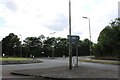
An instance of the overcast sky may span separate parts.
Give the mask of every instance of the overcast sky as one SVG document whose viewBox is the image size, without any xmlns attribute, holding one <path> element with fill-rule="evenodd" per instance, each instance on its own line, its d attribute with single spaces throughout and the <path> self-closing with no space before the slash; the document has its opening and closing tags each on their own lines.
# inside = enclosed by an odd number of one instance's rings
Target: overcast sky
<svg viewBox="0 0 120 80">
<path fill-rule="evenodd" d="M 0 40 L 6 36 L 10 33 L 14 33 L 14 34 L 18 35 L 19 38 L 21 38 L 20 34 L 21 36 L 22 34 L 22 39 L 24 39 L 27 37 L 35 36 L 37 37 L 42 34 L 46 36 L 47 38 L 48 36 L 51 37 L 52 35 L 49 33 L 56 32 L 53 36 L 57 37 L 64 37 L 66 38 L 69 33 L 69 28 L 68 24 L 69 18 L 69 0 L 0 0 Z M 90 17 L 91 25 L 92 41 L 97 42 L 97 39 L 101 30 L 106 26 L 108 25 L 111 20 L 113 20 L 118 17 L 118 1 L 120 0 L 71 0 L 71 5 L 72 9 L 71 10 L 72 14 L 71 19 L 72 17 L 72 35 L 79 35 L 81 39 L 82 40 L 86 38 L 89 38 L 89 29 L 88 20 L 83 18 L 81 17 L 83 16 Z"/>
</svg>

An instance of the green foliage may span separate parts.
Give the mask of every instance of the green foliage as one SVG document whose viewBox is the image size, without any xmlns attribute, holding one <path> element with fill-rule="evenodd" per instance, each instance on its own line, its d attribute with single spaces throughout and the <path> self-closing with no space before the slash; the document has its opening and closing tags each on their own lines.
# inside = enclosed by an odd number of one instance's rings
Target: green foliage
<svg viewBox="0 0 120 80">
<path fill-rule="evenodd" d="M 20 40 L 17 35 L 13 34 L 15 33 L 10 33 L 9 35 L 2 39 L 2 52 L 8 56 L 14 56 L 12 55 L 16 56 L 20 56 L 14 53 L 16 48 L 17 50 L 20 46 L 20 43 L 22 43 L 18 40 Z M 18 50 L 18 52 L 19 52 L 19 51 Z"/>
<path fill-rule="evenodd" d="M 94 44 L 94 54 L 97 56 L 111 56 L 118 57 L 118 55 L 120 52 L 120 18 L 116 18 L 118 19 L 115 19 L 115 21 L 113 21 L 101 31 L 99 36 L 98 38 L 98 42 L 95 46 Z"/>
<path fill-rule="evenodd" d="M 64 56 L 62 55 L 68 56 L 69 55 L 68 52 L 68 43 L 66 38 L 61 38 L 59 36 L 56 40 L 55 51 L 56 49 L 56 56 Z"/>
<path fill-rule="evenodd" d="M 60 38 L 62 37 L 54 38 L 55 37 L 50 38 L 48 37 L 44 42 L 44 46 L 46 54 L 50 56 L 51 56 L 52 52 L 52 46 L 54 46 L 54 52 L 55 50 L 54 56 L 64 56 L 62 55 L 68 56 L 68 43 L 66 38 Z"/>
<path fill-rule="evenodd" d="M 59 38 L 51 37 L 52 38 L 48 37 L 47 38 L 43 35 L 38 36 L 40 37 L 28 37 L 25 39 L 23 44 L 20 43 L 22 42 L 20 42 L 18 37 L 16 37 L 18 36 L 12 33 L 9 34 L 9 35 L 4 38 L 3 39 L 3 50 L 4 52 L 2 53 L 5 53 L 5 56 L 13 56 L 20 57 L 20 56 L 22 52 L 22 57 L 30 57 L 31 54 L 31 58 L 34 54 L 34 57 L 47 57 L 47 56 L 51 57 L 52 55 L 52 51 L 54 50 L 54 56 L 57 57 L 62 57 L 63 55 L 68 56 L 69 56 L 68 47 L 69 46 L 68 44 L 68 40 L 65 38 L 57 37 Z M 90 54 L 90 41 L 87 39 L 86 39 L 82 41 L 79 41 L 78 46 L 79 44 L 78 48 L 78 52 L 79 56 L 86 56 L 84 55 L 89 56 Z M 76 46 L 74 45 L 72 45 L 73 53 L 72 51 L 73 55 L 76 55 Z M 15 46 L 16 44 L 16 48 Z M 92 42 L 91 43 L 92 45 Z M 54 48 L 53 47 L 54 45 Z"/>
<path fill-rule="evenodd" d="M 24 49 L 23 47 L 24 53 L 27 54 L 23 56 L 30 57 L 30 55 L 34 56 L 32 55 L 36 56 L 40 56 L 42 44 L 41 38 L 43 37 L 27 37 L 24 41 Z M 26 52 L 27 53 L 25 53 L 25 52 Z"/>
<path fill-rule="evenodd" d="M 79 44 L 78 49 L 78 51 L 80 56 L 90 56 L 90 42 L 92 47 L 93 42 L 92 44 L 92 41 L 91 43 L 89 39 L 84 39 L 83 41 L 79 41 L 78 46 Z"/>
</svg>

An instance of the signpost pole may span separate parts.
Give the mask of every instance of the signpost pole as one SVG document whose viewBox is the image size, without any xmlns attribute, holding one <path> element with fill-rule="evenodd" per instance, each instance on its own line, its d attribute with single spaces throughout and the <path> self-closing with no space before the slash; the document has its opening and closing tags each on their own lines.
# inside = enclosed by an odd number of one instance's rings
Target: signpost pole
<svg viewBox="0 0 120 80">
<path fill-rule="evenodd" d="M 77 57 L 76 62 L 76 67 L 78 67 L 78 41 L 76 44 L 76 59 Z"/>
<path fill-rule="evenodd" d="M 72 50 L 71 37 L 71 1 L 69 0 L 69 68 L 71 71 L 72 67 Z"/>
</svg>

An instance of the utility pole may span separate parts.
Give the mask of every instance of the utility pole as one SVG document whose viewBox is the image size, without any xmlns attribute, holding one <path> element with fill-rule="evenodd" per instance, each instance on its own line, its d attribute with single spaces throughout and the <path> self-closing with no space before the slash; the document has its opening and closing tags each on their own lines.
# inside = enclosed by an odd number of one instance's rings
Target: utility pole
<svg viewBox="0 0 120 80">
<path fill-rule="evenodd" d="M 71 0 L 69 0 L 69 68 L 71 71 L 72 67 L 72 50 L 71 37 Z"/>
</svg>

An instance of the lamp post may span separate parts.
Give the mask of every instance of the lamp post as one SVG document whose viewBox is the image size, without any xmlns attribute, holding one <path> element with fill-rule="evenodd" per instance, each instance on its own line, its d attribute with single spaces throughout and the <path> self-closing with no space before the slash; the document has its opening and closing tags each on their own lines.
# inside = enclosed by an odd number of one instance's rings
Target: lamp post
<svg viewBox="0 0 120 80">
<path fill-rule="evenodd" d="M 72 67 L 72 50 L 71 37 L 71 0 L 69 0 L 69 68 L 71 71 Z"/>
<path fill-rule="evenodd" d="M 52 58 L 54 58 L 54 44 L 52 44 L 51 48 L 52 46 Z"/>
<path fill-rule="evenodd" d="M 54 42 L 52 42 L 52 58 L 54 58 Z M 52 36 L 53 37 L 53 34 L 57 33 L 55 32 L 51 33 L 50 33 Z"/>
<path fill-rule="evenodd" d="M 92 63 L 92 59 L 91 48 L 91 31 L 90 22 L 90 18 L 88 17 L 84 17 L 82 18 L 88 19 L 89 25 L 89 35 L 90 41 L 89 45 L 90 53 L 91 61 Z"/>
<path fill-rule="evenodd" d="M 22 36 L 23 35 L 19 34 L 21 37 L 21 44 L 20 53 L 20 57 L 22 57 Z"/>
<path fill-rule="evenodd" d="M 13 47 L 14 49 L 14 58 L 16 56 L 15 49 L 17 47 L 16 43 Z"/>
</svg>

